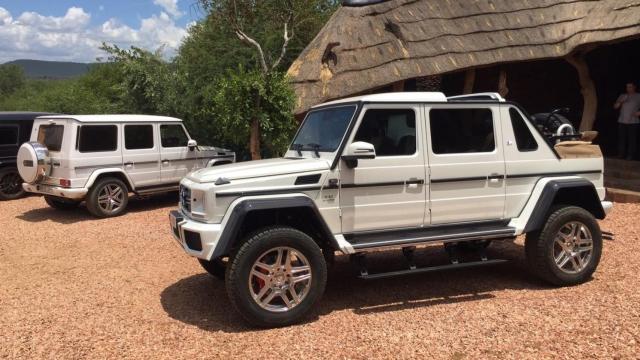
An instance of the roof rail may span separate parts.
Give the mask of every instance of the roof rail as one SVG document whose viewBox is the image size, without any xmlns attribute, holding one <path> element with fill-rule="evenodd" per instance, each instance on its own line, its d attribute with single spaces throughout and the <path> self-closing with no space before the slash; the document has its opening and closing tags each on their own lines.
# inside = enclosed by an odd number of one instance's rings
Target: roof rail
<svg viewBox="0 0 640 360">
<path fill-rule="evenodd" d="M 506 100 L 498 93 L 492 93 L 488 92 L 486 93 L 482 93 L 468 94 L 449 97 L 446 99 L 449 101 L 486 101 L 505 102 Z"/>
</svg>

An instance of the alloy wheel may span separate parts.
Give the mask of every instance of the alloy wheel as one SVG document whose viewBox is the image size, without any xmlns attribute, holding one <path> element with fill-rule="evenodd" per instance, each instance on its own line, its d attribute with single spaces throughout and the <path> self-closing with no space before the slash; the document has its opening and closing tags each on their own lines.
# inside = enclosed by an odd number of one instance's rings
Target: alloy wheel
<svg viewBox="0 0 640 360">
<path fill-rule="evenodd" d="M 580 222 L 574 221 L 566 224 L 560 228 L 554 240 L 553 254 L 556 265 L 560 270 L 566 273 L 573 274 L 577 273 L 583 270 L 587 267 L 591 260 L 593 252 L 593 238 L 591 232 L 587 226 Z"/>
<path fill-rule="evenodd" d="M 98 196 L 98 204 L 102 210 L 106 213 L 113 213 L 117 211 L 121 208 L 124 202 L 125 194 L 124 190 L 120 186 L 116 184 L 107 184 L 99 191 Z"/>
</svg>

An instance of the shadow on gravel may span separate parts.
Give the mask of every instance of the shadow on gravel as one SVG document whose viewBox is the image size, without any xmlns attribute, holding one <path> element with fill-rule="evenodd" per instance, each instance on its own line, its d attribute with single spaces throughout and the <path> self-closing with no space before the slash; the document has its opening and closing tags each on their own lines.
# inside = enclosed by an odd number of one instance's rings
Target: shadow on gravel
<svg viewBox="0 0 640 360">
<path fill-rule="evenodd" d="M 357 278 L 355 269 L 349 262 L 346 256 L 339 256 L 335 265 L 330 271 L 326 290 L 323 298 L 319 301 L 314 317 L 307 321 L 315 321 L 319 316 L 342 310 L 349 310 L 357 314 L 366 315 L 376 313 L 397 311 L 439 305 L 448 305 L 467 302 L 485 301 L 497 297 L 496 293 L 505 290 L 543 290 L 549 288 L 528 275 L 523 259 L 524 250 L 522 246 L 514 243 L 506 243 L 493 247 L 489 253 L 493 258 L 502 257 L 512 261 L 498 266 L 463 269 L 453 271 L 413 275 L 372 281 L 365 281 Z M 236 312 L 226 295 L 223 281 L 215 279 L 207 274 L 203 273 L 183 279 L 168 287 L 161 294 L 161 303 L 168 315 L 175 319 L 208 331 L 242 332 L 252 330 Z M 392 266 L 397 266 L 402 257 L 388 254 L 374 254 L 372 261 L 376 261 L 379 268 L 387 269 Z M 432 263 L 447 261 L 440 247 L 424 251 Z"/>
<path fill-rule="evenodd" d="M 42 197 L 41 202 L 43 207 L 30 210 L 16 216 L 17 219 L 30 222 L 35 222 L 52 221 L 61 224 L 71 224 L 83 221 L 92 220 L 100 220 L 90 214 L 86 208 L 84 203 L 77 208 L 72 210 L 60 210 L 49 207 Z M 128 206 L 127 211 L 123 216 L 129 213 L 134 213 L 155 210 L 161 208 L 172 206 L 177 206 L 178 200 L 178 196 L 177 192 L 167 193 L 143 197 L 131 197 Z"/>
</svg>

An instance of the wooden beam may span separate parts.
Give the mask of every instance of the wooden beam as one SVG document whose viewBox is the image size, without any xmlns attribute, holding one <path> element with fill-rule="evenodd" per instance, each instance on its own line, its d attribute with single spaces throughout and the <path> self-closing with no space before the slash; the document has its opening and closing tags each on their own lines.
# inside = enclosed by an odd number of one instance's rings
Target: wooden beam
<svg viewBox="0 0 640 360">
<path fill-rule="evenodd" d="M 463 94 L 468 94 L 472 93 L 475 85 L 476 73 L 476 72 L 475 68 L 471 68 L 466 71 L 465 76 L 463 90 Z"/>
<path fill-rule="evenodd" d="M 565 59 L 576 69 L 583 98 L 583 111 L 579 129 L 581 131 L 588 131 L 592 130 L 596 119 L 598 103 L 597 92 L 595 84 L 591 77 L 588 64 L 585 58 L 585 53 L 575 53 L 567 56 Z"/>
<path fill-rule="evenodd" d="M 499 94 L 504 98 L 506 98 L 509 92 L 508 84 L 507 79 L 507 72 L 505 68 L 501 68 L 500 71 L 499 75 L 498 90 Z"/>
</svg>

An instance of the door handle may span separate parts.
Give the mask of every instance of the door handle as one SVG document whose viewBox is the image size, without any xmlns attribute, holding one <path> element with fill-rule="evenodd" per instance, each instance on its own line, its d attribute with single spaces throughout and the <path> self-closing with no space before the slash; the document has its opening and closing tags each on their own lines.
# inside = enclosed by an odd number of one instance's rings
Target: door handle
<svg viewBox="0 0 640 360">
<path fill-rule="evenodd" d="M 417 188 L 419 184 L 424 184 L 424 180 L 415 178 L 411 178 L 411 179 L 405 181 L 405 185 L 406 184 L 408 188 Z"/>
<path fill-rule="evenodd" d="M 170 162 L 168 159 L 163 159 L 162 162 L 164 164 L 166 164 Z"/>
<path fill-rule="evenodd" d="M 490 174 L 487 178 L 490 182 L 495 183 L 499 182 L 500 180 L 504 179 L 504 175 L 498 174 L 496 173 Z"/>
<path fill-rule="evenodd" d="M 127 166 L 132 166 L 135 164 L 131 161 L 127 161 L 129 162 L 125 162 L 124 165 Z"/>
</svg>

